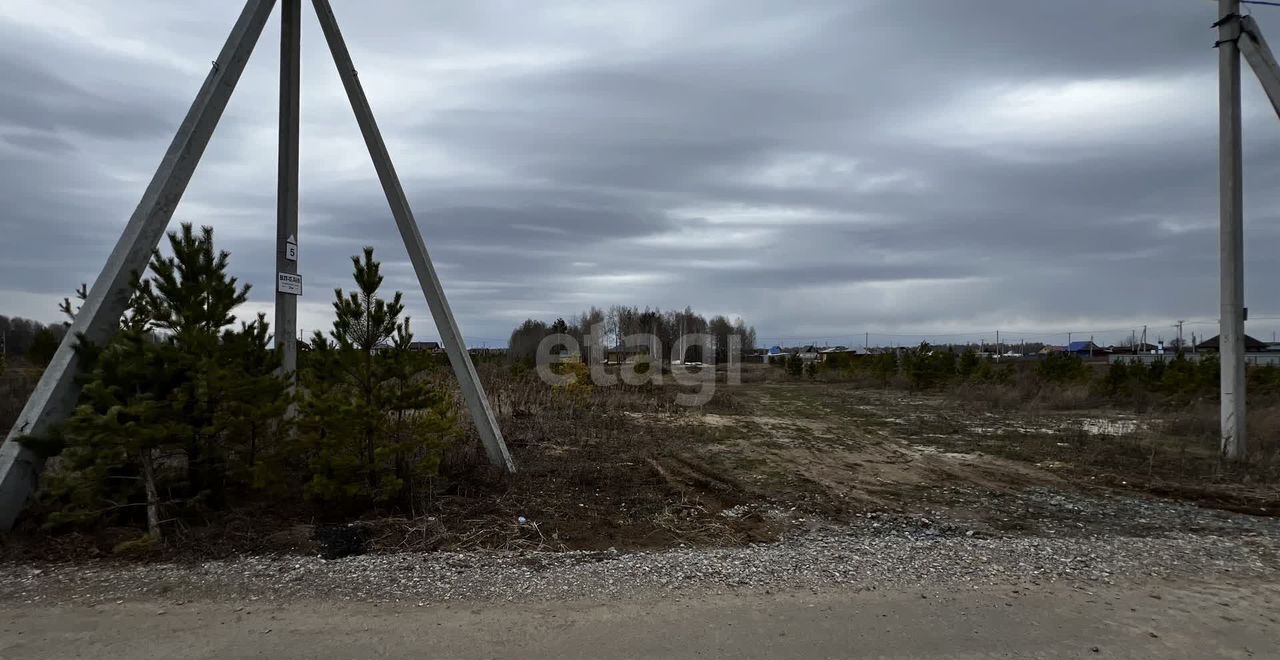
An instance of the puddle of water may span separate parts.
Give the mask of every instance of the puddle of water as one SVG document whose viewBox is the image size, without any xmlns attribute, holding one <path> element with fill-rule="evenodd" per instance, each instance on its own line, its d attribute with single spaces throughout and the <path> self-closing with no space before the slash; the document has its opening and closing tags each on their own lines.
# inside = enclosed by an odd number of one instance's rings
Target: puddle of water
<svg viewBox="0 0 1280 660">
<path fill-rule="evenodd" d="M 1139 427 L 1137 420 L 1092 418 L 1081 420 L 1081 427 L 1084 432 L 1091 435 L 1127 435 L 1136 432 Z"/>
<path fill-rule="evenodd" d="M 1085 418 L 1085 419 L 1065 421 L 1053 426 L 1028 425 L 1013 423 L 998 425 L 969 425 L 967 431 L 977 434 L 997 435 L 1011 433 L 1052 435 L 1080 431 L 1090 435 L 1107 435 L 1116 436 L 1132 434 L 1140 430 L 1141 426 L 1137 420 L 1129 419 L 1099 418 Z"/>
<path fill-rule="evenodd" d="M 1052 434 L 1059 433 L 1060 429 L 1048 427 L 1027 426 L 1012 424 L 1001 426 L 970 426 L 968 430 L 974 433 L 985 434 L 1022 433 L 1027 434 Z"/>
<path fill-rule="evenodd" d="M 930 454 L 958 460 L 973 460 L 977 458 L 977 455 L 969 453 L 951 452 L 942 450 L 936 447 L 920 445 L 910 445 L 911 448 L 923 454 Z"/>
</svg>

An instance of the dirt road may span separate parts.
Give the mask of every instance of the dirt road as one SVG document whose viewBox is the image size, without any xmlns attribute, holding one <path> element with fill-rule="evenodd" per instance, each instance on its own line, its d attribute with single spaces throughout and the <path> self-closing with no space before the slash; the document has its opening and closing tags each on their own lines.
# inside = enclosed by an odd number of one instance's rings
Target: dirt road
<svg viewBox="0 0 1280 660">
<path fill-rule="evenodd" d="M 683 658 L 706 657 L 777 658 L 853 657 L 858 658 L 1126 657 L 1195 658 L 1280 657 L 1280 583 L 1242 582 L 1220 586 L 1184 581 L 1161 581 L 1091 589 L 1060 584 L 1028 588 L 984 588 L 980 590 L 747 594 L 614 602 L 570 602 L 511 605 L 381 605 L 302 601 L 278 604 L 212 602 L 135 602 L 94 606 L 0 606 L 0 658 L 339 658 L 366 657 Z"/>
</svg>

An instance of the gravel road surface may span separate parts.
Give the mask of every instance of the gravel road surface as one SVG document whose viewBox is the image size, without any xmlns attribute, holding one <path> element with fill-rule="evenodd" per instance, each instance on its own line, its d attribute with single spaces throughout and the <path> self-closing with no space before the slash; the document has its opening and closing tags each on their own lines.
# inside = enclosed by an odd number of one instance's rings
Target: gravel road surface
<svg viewBox="0 0 1280 660">
<path fill-rule="evenodd" d="M 93 606 L 3 606 L 0 657 L 7 658 L 488 658 L 707 658 L 1277 658 L 1279 588 L 1274 582 L 1220 583 L 1156 580 L 1091 589 L 1066 585 L 1006 588 L 806 592 L 711 596 L 688 594 L 680 598 L 486 605 L 444 604 L 424 606 L 303 600 L 259 605 L 196 601 L 180 605 L 137 602 Z"/>
<path fill-rule="evenodd" d="M 0 658 L 128 657 L 654 657 L 1259 657 L 1280 657 L 1280 521 L 1147 498 L 1058 493 L 1032 490 L 998 504 L 1009 510 L 1044 511 L 1034 533 L 1011 533 L 992 528 L 990 515 L 981 522 L 931 515 L 867 515 L 842 525 L 800 520 L 782 542 L 727 548 L 680 548 L 650 552 L 504 552 L 375 554 L 331 560 L 308 556 L 256 556 L 178 563 L 98 561 L 72 563 L 0 562 Z"/>
</svg>

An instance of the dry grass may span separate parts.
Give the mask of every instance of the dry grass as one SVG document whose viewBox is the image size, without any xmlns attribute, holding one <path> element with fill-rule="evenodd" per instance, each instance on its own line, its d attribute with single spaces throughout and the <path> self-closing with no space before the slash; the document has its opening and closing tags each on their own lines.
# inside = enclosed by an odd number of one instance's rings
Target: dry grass
<svg viewBox="0 0 1280 660">
<path fill-rule="evenodd" d="M 515 372 L 501 365 L 482 365 L 481 376 L 518 469 L 516 475 L 502 475 L 489 466 L 474 431 L 446 454 L 437 489 L 409 516 L 381 534 L 379 544 L 383 548 L 419 548 L 588 549 L 665 547 L 676 544 L 723 545 L 772 536 L 755 522 L 730 520 L 717 514 L 747 498 L 730 484 L 699 482 L 678 465 L 678 445 L 690 439 L 673 437 L 669 428 L 646 423 L 642 419 L 673 417 L 688 413 L 674 399 L 684 388 L 673 386 L 548 387 L 531 372 Z M 706 406 L 731 410 L 736 404 L 730 388 L 721 387 Z"/>
<path fill-rule="evenodd" d="M 1280 404 L 1259 405 L 1250 410 L 1250 444 L 1248 461 L 1241 463 L 1226 462 L 1220 454 L 1217 406 L 1201 402 L 1180 410 L 1143 416 L 1149 427 L 1136 432 L 1115 435 L 1082 431 L 1049 433 L 1026 432 L 991 435 L 956 433 L 932 440 L 954 450 L 982 452 L 1034 464 L 1089 486 L 1102 486 L 1133 490 L 1193 501 L 1210 506 L 1255 514 L 1280 515 L 1280 455 L 1275 440 L 1280 429 Z"/>
<path fill-rule="evenodd" d="M 1274 439 L 1280 434 L 1280 401 L 1264 397 L 1250 403 L 1251 461 L 1245 466 L 1226 466 L 1217 455 L 1217 405 L 1206 401 L 1145 416 L 1142 432 L 1116 436 L 1065 430 L 1037 433 L 1047 422 L 1117 414 L 1099 407 L 1084 385 L 1029 387 L 1024 383 L 975 385 L 953 393 L 915 394 L 837 383 L 788 378 L 778 369 L 745 365 L 742 387 L 718 386 L 710 402 L 694 412 L 676 404 L 676 396 L 690 388 L 673 385 L 552 388 L 533 373 L 491 363 L 478 365 L 500 425 L 520 471 L 508 476 L 489 466 L 473 428 L 447 452 L 439 479 L 407 510 L 367 511 L 361 521 L 368 529 L 374 550 L 662 548 L 677 545 L 727 545 L 775 539 L 783 523 L 721 513 L 744 504 L 747 510 L 764 503 L 829 517 L 841 507 L 907 506 L 945 482 L 992 489 L 1016 489 L 1052 473 L 1086 485 L 1139 490 L 1255 513 L 1280 511 L 1280 459 Z M 229 554 L 235 552 L 312 552 L 309 532 L 322 516 L 303 507 L 289 512 L 269 501 L 253 502 L 170 539 L 169 556 Z M 105 530 L 95 538 L 60 538 L 27 550 L 59 557 L 94 546 L 106 552 L 121 540 L 118 530 Z M 952 465 L 944 453 L 919 451 L 919 445 L 933 445 L 975 456 L 991 454 L 1028 463 L 1020 466 L 987 457 Z M 421 375 L 454 389 L 447 366 Z M 1014 431 L 977 430 L 1003 423 Z"/>
</svg>

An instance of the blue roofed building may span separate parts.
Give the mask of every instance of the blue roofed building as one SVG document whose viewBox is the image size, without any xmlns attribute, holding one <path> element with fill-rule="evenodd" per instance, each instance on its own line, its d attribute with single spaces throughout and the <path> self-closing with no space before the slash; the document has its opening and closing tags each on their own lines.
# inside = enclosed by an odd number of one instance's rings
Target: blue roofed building
<svg viewBox="0 0 1280 660">
<path fill-rule="evenodd" d="M 1065 352 L 1081 356 L 1099 355 L 1103 355 L 1109 352 L 1090 341 L 1071 341 L 1065 348 Z"/>
</svg>

